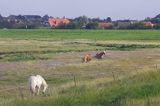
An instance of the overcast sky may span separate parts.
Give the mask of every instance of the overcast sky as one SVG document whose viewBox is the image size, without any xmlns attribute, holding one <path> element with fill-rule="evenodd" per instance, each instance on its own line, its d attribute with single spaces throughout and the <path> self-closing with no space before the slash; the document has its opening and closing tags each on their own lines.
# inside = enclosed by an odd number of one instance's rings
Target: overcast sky
<svg viewBox="0 0 160 106">
<path fill-rule="evenodd" d="M 153 17 L 158 14 L 160 14 L 160 0 L 0 0 L 0 14 L 3 16 L 7 16 L 12 14 L 15 15 L 20 15 L 18 14 L 25 15 L 39 15 L 43 16 L 43 15 L 47 14 L 50 16 L 57 17 L 61 17 L 65 16 L 69 18 L 73 18 L 84 15 L 89 16 L 87 17 L 98 18 L 96 17 L 103 18 L 110 17 L 114 20 L 121 19 L 136 19 L 140 20 L 145 18 L 148 17 Z"/>
</svg>

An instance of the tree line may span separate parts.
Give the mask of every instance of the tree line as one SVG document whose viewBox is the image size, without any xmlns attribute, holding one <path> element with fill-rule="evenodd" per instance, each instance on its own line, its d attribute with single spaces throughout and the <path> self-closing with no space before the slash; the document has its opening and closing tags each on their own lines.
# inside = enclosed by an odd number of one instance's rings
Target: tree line
<svg viewBox="0 0 160 106">
<path fill-rule="evenodd" d="M 120 20 L 112 21 L 111 17 L 107 17 L 106 19 L 94 18 L 90 18 L 86 16 L 81 16 L 71 19 L 69 19 L 70 23 L 69 24 L 65 24 L 61 23 L 57 26 L 53 28 L 57 29 L 160 29 L 160 14 L 152 18 L 147 18 L 143 20 L 140 21 L 136 20 Z M 48 19 L 48 18 L 52 18 L 52 16 L 45 15 L 42 17 L 38 15 L 11 15 L 7 17 L 4 17 L 0 15 L 0 28 L 7 28 L 24 29 L 42 28 L 52 28 L 49 24 Z"/>
</svg>

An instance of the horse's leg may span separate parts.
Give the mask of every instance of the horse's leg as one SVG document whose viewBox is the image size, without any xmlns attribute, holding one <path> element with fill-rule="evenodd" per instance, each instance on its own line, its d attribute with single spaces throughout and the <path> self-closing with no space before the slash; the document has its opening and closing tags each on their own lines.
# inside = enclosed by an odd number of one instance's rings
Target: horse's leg
<svg viewBox="0 0 160 106">
<path fill-rule="evenodd" d="M 36 87 L 32 86 L 30 86 L 30 91 L 33 96 L 36 92 Z"/>
<path fill-rule="evenodd" d="M 39 95 L 39 86 L 35 86 L 34 89 L 34 95 Z"/>
<path fill-rule="evenodd" d="M 104 58 L 105 54 L 102 54 L 101 58 Z"/>
<path fill-rule="evenodd" d="M 89 60 L 91 59 L 87 58 L 87 62 L 91 61 Z"/>
<path fill-rule="evenodd" d="M 85 64 L 87 61 L 86 56 L 84 59 Z"/>
<path fill-rule="evenodd" d="M 37 95 L 39 95 L 40 87 L 37 87 Z"/>
</svg>

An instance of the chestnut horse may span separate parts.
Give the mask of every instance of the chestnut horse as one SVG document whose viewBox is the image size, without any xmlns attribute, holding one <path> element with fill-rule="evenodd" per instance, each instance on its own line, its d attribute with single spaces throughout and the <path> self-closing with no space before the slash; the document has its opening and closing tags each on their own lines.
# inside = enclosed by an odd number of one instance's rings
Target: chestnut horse
<svg viewBox="0 0 160 106">
<path fill-rule="evenodd" d="M 82 58 L 83 62 L 85 62 L 86 63 L 92 60 L 92 58 L 91 54 L 87 54 Z"/>
</svg>

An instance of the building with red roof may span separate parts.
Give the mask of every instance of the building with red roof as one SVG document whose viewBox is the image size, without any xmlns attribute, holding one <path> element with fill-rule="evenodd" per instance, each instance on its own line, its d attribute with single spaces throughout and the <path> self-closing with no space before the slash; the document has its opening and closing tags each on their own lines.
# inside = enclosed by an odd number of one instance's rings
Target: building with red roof
<svg viewBox="0 0 160 106">
<path fill-rule="evenodd" d="M 110 22 L 100 22 L 99 21 L 98 26 L 104 28 L 109 28 L 113 27 L 113 24 Z"/>
<path fill-rule="evenodd" d="M 151 23 L 153 22 L 147 21 L 142 23 L 145 25 L 143 26 L 148 27 L 153 27 L 155 25 Z"/>
<path fill-rule="evenodd" d="M 66 25 L 70 23 L 70 20 L 64 17 L 62 18 L 48 18 L 49 25 L 54 28 L 59 26 L 60 25 Z"/>
</svg>

